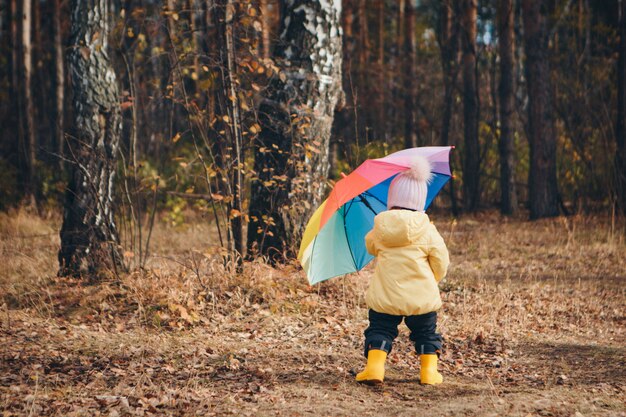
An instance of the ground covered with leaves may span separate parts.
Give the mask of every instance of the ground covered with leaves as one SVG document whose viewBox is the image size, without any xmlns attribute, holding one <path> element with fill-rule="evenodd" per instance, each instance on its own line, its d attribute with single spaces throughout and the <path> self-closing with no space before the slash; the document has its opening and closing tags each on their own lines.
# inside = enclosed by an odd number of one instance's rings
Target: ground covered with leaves
<svg viewBox="0 0 626 417">
<path fill-rule="evenodd" d="M 353 375 L 363 366 L 362 333 L 367 324 L 367 312 L 363 299 L 371 269 L 311 287 L 295 264 L 273 269 L 259 262 L 245 264 L 243 274 L 232 275 L 219 259 L 210 227 L 198 222 L 177 229 L 159 225 L 154 233 L 153 257 L 145 269 L 98 284 L 55 277 L 58 219 L 43 219 L 15 212 L 0 215 L 0 251 L 4 263 L 0 271 L 0 407 L 4 416 L 239 415 L 417 415 L 624 416 L 626 400 L 626 339 L 625 335 L 626 273 L 626 245 L 623 225 L 601 217 L 571 217 L 532 222 L 504 219 L 493 213 L 458 220 L 435 215 L 434 220 L 449 246 L 453 263 L 447 279 L 441 285 L 444 306 L 440 314 L 440 328 L 446 340 L 440 364 L 445 384 L 433 387 L 419 385 L 419 365 L 404 327 L 388 361 L 386 382 L 380 388 L 356 385 Z"/>
</svg>

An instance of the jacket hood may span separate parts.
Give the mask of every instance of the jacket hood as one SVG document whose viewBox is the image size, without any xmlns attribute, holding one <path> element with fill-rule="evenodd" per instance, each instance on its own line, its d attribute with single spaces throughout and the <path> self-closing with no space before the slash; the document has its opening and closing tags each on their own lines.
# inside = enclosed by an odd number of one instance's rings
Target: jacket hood
<svg viewBox="0 0 626 417">
<path fill-rule="evenodd" d="M 404 246 L 416 242 L 425 232 L 427 227 L 430 223 L 428 216 L 422 212 L 415 212 L 408 210 L 390 210 L 381 213 L 376 216 L 374 220 L 374 229 L 379 237 L 381 243 L 388 247 L 393 247 Z"/>
</svg>

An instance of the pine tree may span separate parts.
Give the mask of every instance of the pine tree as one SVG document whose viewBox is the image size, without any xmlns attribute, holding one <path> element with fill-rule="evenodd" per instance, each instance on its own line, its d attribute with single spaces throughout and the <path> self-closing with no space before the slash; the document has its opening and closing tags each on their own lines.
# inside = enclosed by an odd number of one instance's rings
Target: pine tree
<svg viewBox="0 0 626 417">
<path fill-rule="evenodd" d="M 552 98 L 552 84 L 550 78 L 549 49 L 549 12 L 547 3 L 540 0 L 523 0 L 522 9 L 524 28 L 524 39 L 526 60 L 525 64 L 528 89 L 528 126 L 530 149 L 529 191 L 530 218 L 535 219 L 559 215 L 557 188 L 556 163 L 556 134 Z"/>
<path fill-rule="evenodd" d="M 463 85 L 464 131 L 463 193 L 464 206 L 466 210 L 473 211 L 478 208 L 480 195 L 480 154 L 478 132 L 479 112 L 478 89 L 476 59 L 477 13 L 477 0 L 461 0 L 461 26 Z"/>
<path fill-rule="evenodd" d="M 516 213 L 518 204 L 515 183 L 515 155 L 512 122 L 514 110 L 514 75 L 515 61 L 514 50 L 515 46 L 514 31 L 514 0 L 502 0 L 498 5 L 498 44 L 500 60 L 499 110 L 500 128 L 500 166 L 501 210 L 502 214 L 510 215 Z"/>
</svg>

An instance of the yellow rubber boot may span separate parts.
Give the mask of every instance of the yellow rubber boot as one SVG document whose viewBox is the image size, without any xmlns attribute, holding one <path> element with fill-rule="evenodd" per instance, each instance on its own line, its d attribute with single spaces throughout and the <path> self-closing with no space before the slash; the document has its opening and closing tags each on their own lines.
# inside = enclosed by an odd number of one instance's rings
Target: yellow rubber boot
<svg viewBox="0 0 626 417">
<path fill-rule="evenodd" d="M 363 372 L 356 375 L 356 381 L 370 385 L 375 385 L 380 384 L 384 381 L 385 367 L 385 363 L 387 356 L 387 352 L 376 349 L 372 349 L 368 351 L 368 357 L 367 364 Z"/>
<path fill-rule="evenodd" d="M 437 368 L 438 358 L 436 354 L 421 354 L 420 357 L 421 366 L 420 379 L 421 384 L 433 385 L 442 383 L 443 379 L 442 375 L 438 372 Z"/>
</svg>

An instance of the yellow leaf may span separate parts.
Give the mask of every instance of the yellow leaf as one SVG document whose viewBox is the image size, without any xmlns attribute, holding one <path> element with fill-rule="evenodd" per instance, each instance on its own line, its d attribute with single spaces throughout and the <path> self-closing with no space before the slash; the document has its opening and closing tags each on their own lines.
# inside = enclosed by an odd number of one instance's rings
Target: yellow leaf
<svg viewBox="0 0 626 417">
<path fill-rule="evenodd" d="M 175 143 L 179 141 L 181 137 L 181 133 L 179 131 L 172 139 L 173 143 Z"/>
<path fill-rule="evenodd" d="M 191 315 L 188 311 L 184 306 L 177 304 L 172 303 L 168 305 L 168 308 L 174 313 L 178 313 L 182 319 L 188 322 L 189 323 L 193 323 L 199 320 L 196 314 L 192 312 Z"/>
</svg>

